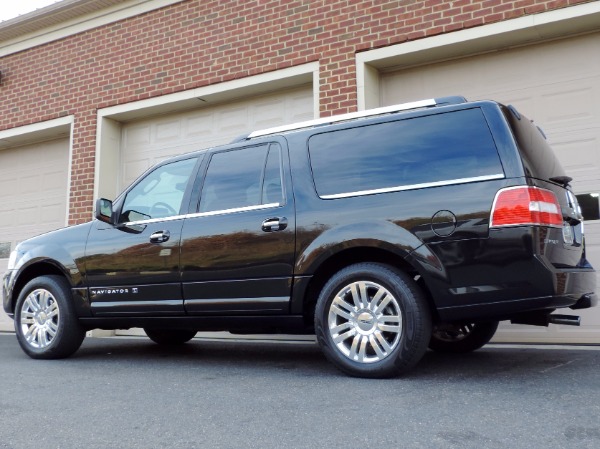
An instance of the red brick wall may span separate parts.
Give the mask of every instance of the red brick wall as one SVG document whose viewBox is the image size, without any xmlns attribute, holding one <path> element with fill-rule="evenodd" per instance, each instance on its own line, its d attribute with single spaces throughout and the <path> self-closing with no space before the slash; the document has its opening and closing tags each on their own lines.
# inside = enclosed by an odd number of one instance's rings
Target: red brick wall
<svg viewBox="0 0 600 449">
<path fill-rule="evenodd" d="M 454 1 L 428 0 L 387 1 L 383 0 L 266 0 L 250 1 L 228 0 L 190 0 L 2 58 L 0 63 L 3 79 L 0 89 L 0 130 L 69 115 L 75 115 L 70 223 L 78 223 L 89 219 L 92 208 L 96 119 L 97 109 L 315 61 L 320 61 L 320 112 L 323 116 L 356 110 L 355 56 L 356 52 L 572 5 L 588 0 L 458 0 Z"/>
</svg>

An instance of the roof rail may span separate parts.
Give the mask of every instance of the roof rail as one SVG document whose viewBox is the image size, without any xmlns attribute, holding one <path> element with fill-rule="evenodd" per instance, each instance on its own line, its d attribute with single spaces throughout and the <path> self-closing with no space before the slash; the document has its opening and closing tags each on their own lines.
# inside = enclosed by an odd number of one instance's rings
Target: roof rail
<svg viewBox="0 0 600 449">
<path fill-rule="evenodd" d="M 429 99 L 389 106 L 351 113 L 328 117 L 275 127 L 255 131 L 249 134 L 246 138 L 247 139 L 273 134 L 302 129 L 312 127 L 331 124 L 339 122 L 368 117 L 392 113 L 414 109 L 439 106 L 451 104 L 457 104 L 466 102 L 465 97 L 455 96 L 443 97 L 433 99 Z M 244 138 L 239 138 L 235 140 L 240 142 Z"/>
</svg>

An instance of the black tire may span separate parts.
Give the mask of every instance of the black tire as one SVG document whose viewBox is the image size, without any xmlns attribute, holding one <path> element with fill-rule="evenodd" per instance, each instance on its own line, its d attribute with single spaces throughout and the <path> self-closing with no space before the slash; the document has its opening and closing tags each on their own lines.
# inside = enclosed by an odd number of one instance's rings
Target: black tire
<svg viewBox="0 0 600 449">
<path fill-rule="evenodd" d="M 428 348 L 438 352 L 457 353 L 465 353 L 474 351 L 482 347 L 492 339 L 500 322 L 496 321 L 491 322 L 482 322 L 459 325 L 455 324 L 442 324 L 434 328 Z"/>
<path fill-rule="evenodd" d="M 144 328 L 145 333 L 151 340 L 160 345 L 181 345 L 189 341 L 196 335 L 197 331 L 185 329 L 164 329 Z"/>
<path fill-rule="evenodd" d="M 21 292 L 17 300 L 14 320 L 16 333 L 19 344 L 26 354 L 35 359 L 56 359 L 68 357 L 78 350 L 85 337 L 85 330 L 81 327 L 73 308 L 70 285 L 63 277 L 53 275 L 38 277 L 27 283 Z"/>
<path fill-rule="evenodd" d="M 404 273 L 389 266 L 377 263 L 359 263 L 345 268 L 335 274 L 324 286 L 317 301 L 315 313 L 315 331 L 319 344 L 328 360 L 345 373 L 355 377 L 384 378 L 396 376 L 414 367 L 426 351 L 431 333 L 431 317 L 428 304 L 415 282 Z"/>
</svg>

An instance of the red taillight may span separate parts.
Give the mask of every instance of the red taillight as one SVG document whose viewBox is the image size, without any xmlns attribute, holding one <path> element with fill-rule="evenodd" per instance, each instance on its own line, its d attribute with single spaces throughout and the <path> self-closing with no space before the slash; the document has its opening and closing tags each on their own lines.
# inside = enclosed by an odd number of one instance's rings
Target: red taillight
<svg viewBox="0 0 600 449">
<path fill-rule="evenodd" d="M 563 223 L 563 219 L 560 205 L 555 194 L 551 191 L 534 187 L 520 186 L 522 187 L 510 187 L 499 191 L 496 196 L 492 210 L 490 227 L 524 225 L 533 225 L 562 227 Z"/>
</svg>

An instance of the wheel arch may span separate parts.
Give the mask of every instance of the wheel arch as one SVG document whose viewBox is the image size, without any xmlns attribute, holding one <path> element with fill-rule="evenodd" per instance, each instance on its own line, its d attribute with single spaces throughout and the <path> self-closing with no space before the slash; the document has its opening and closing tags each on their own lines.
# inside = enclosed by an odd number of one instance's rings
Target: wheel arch
<svg viewBox="0 0 600 449">
<path fill-rule="evenodd" d="M 379 263 L 401 271 L 413 278 L 423 293 L 429 305 L 434 321 L 438 319 L 437 312 L 431 293 L 418 269 L 409 262 L 403 255 L 378 247 L 368 247 L 360 246 L 340 250 L 323 261 L 316 269 L 306 287 L 302 296 L 302 312 L 306 326 L 312 326 L 315 308 L 319 294 L 329 278 L 339 271 L 353 264 L 367 262 Z"/>
<path fill-rule="evenodd" d="M 42 276 L 54 275 L 63 277 L 71 285 L 69 278 L 63 269 L 59 267 L 55 264 L 47 260 L 43 260 L 30 264 L 21 271 L 16 278 L 14 284 L 11 294 L 11 308 L 13 312 L 15 311 L 16 303 L 21 292 L 27 283 L 36 278 Z"/>
</svg>

